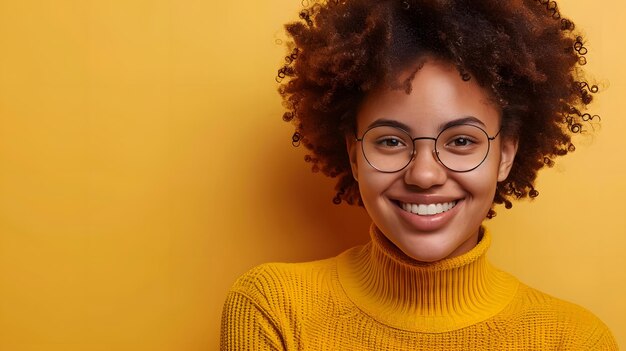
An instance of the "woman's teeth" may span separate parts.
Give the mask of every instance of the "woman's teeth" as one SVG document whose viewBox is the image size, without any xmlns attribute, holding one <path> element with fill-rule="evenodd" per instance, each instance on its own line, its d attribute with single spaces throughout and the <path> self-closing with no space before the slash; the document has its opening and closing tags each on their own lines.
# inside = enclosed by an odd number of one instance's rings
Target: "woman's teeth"
<svg viewBox="0 0 626 351">
<path fill-rule="evenodd" d="M 445 212 L 453 208 L 457 203 L 457 201 L 452 201 L 452 202 L 432 204 L 419 204 L 401 203 L 401 207 L 406 211 L 419 215 L 434 215 Z"/>
</svg>

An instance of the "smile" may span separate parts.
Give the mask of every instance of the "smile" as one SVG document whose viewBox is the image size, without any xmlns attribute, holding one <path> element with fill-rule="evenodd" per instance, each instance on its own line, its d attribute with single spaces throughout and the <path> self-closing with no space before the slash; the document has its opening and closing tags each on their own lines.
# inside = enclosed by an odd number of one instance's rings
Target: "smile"
<svg viewBox="0 0 626 351">
<path fill-rule="evenodd" d="M 404 203 L 400 203 L 400 207 L 405 211 L 422 216 L 427 216 L 439 214 L 447 211 L 455 207 L 458 201 L 452 201 L 447 203 L 425 204 L 418 204 Z"/>
</svg>

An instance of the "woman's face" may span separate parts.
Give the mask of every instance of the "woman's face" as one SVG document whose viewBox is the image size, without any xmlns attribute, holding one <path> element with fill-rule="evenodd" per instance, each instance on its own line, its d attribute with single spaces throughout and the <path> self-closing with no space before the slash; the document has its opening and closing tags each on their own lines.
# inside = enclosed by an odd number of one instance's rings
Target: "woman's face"
<svg viewBox="0 0 626 351">
<path fill-rule="evenodd" d="M 358 182 L 362 199 L 369 214 L 376 225 L 388 239 L 407 255 L 418 261 L 431 262 L 463 254 L 475 246 L 478 240 L 479 228 L 492 205 L 497 182 L 505 180 L 511 167 L 518 144 L 499 135 L 489 142 L 490 148 L 486 158 L 476 169 L 462 173 L 451 171 L 439 162 L 433 151 L 436 143 L 430 139 L 414 140 L 415 150 L 414 157 L 406 168 L 394 173 L 383 173 L 373 168 L 364 157 L 360 141 L 348 136 L 348 147 L 353 173 Z M 491 101 L 487 92 L 478 85 L 474 78 L 464 82 L 455 66 L 439 60 L 429 59 L 415 75 L 411 83 L 413 89 L 409 95 L 403 88 L 382 87 L 367 96 L 357 115 L 357 135 L 360 139 L 367 130 L 376 125 L 400 125 L 409 133 L 411 138 L 426 137 L 436 138 L 445 126 L 461 122 L 482 128 L 492 138 L 500 130 L 500 110 Z M 389 139 L 384 135 L 378 135 L 376 145 L 392 148 L 397 147 L 397 140 Z M 414 71 L 410 69 L 398 77 L 396 85 L 400 86 Z M 453 140 L 456 145 L 465 146 L 468 142 L 462 138 Z"/>
</svg>

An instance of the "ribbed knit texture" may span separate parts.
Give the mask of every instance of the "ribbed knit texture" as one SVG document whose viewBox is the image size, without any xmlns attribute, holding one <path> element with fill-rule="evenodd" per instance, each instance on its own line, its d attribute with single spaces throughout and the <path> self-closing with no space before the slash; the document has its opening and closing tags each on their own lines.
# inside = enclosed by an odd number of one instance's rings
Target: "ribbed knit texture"
<svg viewBox="0 0 626 351">
<path fill-rule="evenodd" d="M 221 350 L 326 350 L 330 351 L 453 350 L 617 350 L 616 343 L 607 327 L 591 313 L 578 306 L 555 298 L 524 285 L 510 275 L 494 268 L 487 260 L 485 254 L 492 240 L 486 231 L 479 244 L 467 254 L 430 264 L 420 264 L 407 257 L 373 227 L 369 244 L 348 250 L 335 258 L 312 262 L 291 264 L 277 263 L 258 266 L 239 278 L 228 294 L 222 317 Z"/>
</svg>

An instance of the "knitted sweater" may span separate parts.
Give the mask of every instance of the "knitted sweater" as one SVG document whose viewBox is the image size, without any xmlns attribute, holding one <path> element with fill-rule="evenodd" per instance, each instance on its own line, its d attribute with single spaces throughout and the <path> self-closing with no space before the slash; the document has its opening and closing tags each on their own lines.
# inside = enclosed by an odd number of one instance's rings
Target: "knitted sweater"
<svg viewBox="0 0 626 351">
<path fill-rule="evenodd" d="M 521 283 L 514 277 L 493 267 L 485 258 L 491 239 L 486 231 L 478 245 L 466 254 L 430 264 L 417 263 L 406 256 L 394 246 L 374 227 L 371 231 L 372 240 L 368 244 L 350 249 L 334 258 L 306 263 L 277 263 L 258 266 L 239 278 L 228 294 L 222 317 L 221 350 L 326 350 L 330 351 L 453 350 L 617 350 L 617 345 L 609 330 L 599 319 L 583 308 L 540 292 Z"/>
</svg>

